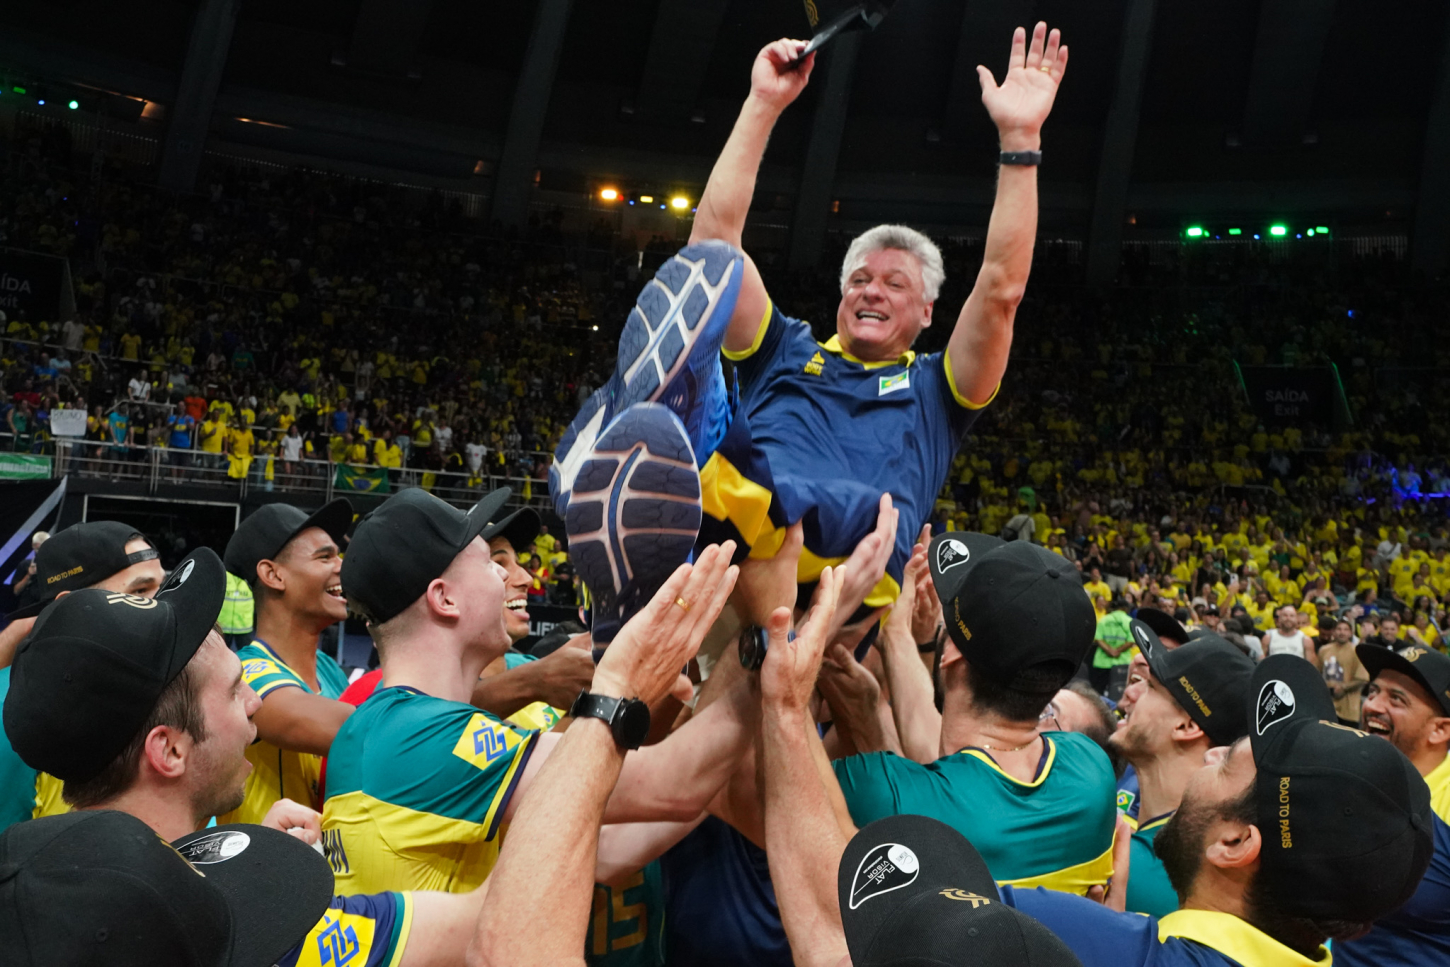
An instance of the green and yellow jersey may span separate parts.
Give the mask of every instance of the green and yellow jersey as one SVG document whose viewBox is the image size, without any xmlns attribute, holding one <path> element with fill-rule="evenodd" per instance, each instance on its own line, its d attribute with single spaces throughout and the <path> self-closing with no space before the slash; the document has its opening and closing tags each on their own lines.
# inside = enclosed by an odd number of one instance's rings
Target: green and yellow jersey
<svg viewBox="0 0 1450 967">
<path fill-rule="evenodd" d="M 352 894 L 404 889 L 467 892 L 482 884 L 498 859 L 502 817 L 540 733 L 518 728 L 472 706 L 426 695 L 406 686 L 382 687 L 358 707 L 337 734 L 328 756 L 328 796 L 322 813 L 323 843 L 340 892 Z"/>
<path fill-rule="evenodd" d="M 832 764 L 854 822 L 860 827 L 889 815 L 916 814 L 934 818 L 970 837 L 999 883 L 1027 887 L 1040 886 L 1081 895 L 1094 885 L 1105 884 L 1112 872 L 1112 850 L 1116 819 L 1116 779 L 1106 754 L 1087 736 L 1069 731 L 1044 734 L 1044 752 L 1035 778 L 1028 783 L 1010 776 L 982 749 L 969 747 L 924 766 L 890 753 L 870 753 L 837 760 Z"/>
<path fill-rule="evenodd" d="M 1127 911 L 1161 918 L 1179 909 L 1178 897 L 1169 880 L 1162 862 L 1154 853 L 1154 840 L 1174 814 L 1169 813 L 1149 820 L 1138 826 L 1132 836 L 1130 847 L 1130 873 L 1126 904 Z M 1136 821 L 1129 820 L 1130 826 Z"/>
<path fill-rule="evenodd" d="M 307 753 L 285 750 L 260 739 L 249 747 L 246 754 L 253 767 L 247 778 L 243 803 L 236 810 L 217 818 L 218 824 L 239 823 L 260 824 L 273 804 L 281 798 L 288 798 L 315 809 L 320 809 L 319 780 L 322 757 Z M 254 639 L 251 643 L 238 650 L 243 679 L 262 699 L 280 689 L 296 687 L 314 695 L 313 690 L 262 639 Z M 331 657 L 319 651 L 316 657 L 317 679 L 322 697 L 337 699 L 348 686 L 346 675 Z"/>
<path fill-rule="evenodd" d="M 358 896 L 334 896 L 329 909 L 301 942 L 277 961 L 276 967 L 398 967 L 402 962 L 412 924 L 413 904 L 411 894 L 391 892 L 374 895 Z"/>
<path fill-rule="evenodd" d="M 665 901 L 662 866 L 656 859 L 618 888 L 595 885 L 585 955 L 586 963 L 593 967 L 661 967 L 665 964 L 664 949 L 664 919 Z"/>
<path fill-rule="evenodd" d="M 526 729 L 533 729 L 543 732 L 550 731 L 567 714 L 566 710 L 562 710 L 540 701 L 532 703 L 506 717 L 508 722 Z M 504 656 L 506 669 L 511 670 L 529 662 L 539 660 L 532 656 L 510 651 Z"/>
</svg>

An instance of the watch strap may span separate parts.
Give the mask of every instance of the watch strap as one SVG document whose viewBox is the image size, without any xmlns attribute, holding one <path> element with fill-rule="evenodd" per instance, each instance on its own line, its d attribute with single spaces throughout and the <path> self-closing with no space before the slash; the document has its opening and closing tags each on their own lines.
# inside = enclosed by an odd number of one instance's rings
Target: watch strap
<svg viewBox="0 0 1450 967">
<path fill-rule="evenodd" d="M 582 691 L 569 710 L 569 716 L 577 718 L 586 717 L 597 718 L 612 726 L 614 719 L 623 703 L 623 699 L 589 693 L 588 691 Z"/>
<path fill-rule="evenodd" d="M 1042 153 L 1039 149 L 1029 151 L 1001 151 L 999 155 L 999 162 L 1003 165 L 1028 166 L 1036 166 L 1041 164 Z"/>
</svg>

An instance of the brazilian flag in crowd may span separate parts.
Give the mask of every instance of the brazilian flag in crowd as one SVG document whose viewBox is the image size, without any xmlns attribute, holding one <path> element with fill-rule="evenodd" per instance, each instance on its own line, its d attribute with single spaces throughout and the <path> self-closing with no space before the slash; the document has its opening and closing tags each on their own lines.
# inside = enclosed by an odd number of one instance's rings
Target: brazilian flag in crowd
<svg viewBox="0 0 1450 967">
<path fill-rule="evenodd" d="M 368 468 L 345 464 L 338 464 L 333 487 L 337 490 L 358 493 L 371 493 L 386 494 L 390 492 L 390 484 L 386 468 Z"/>
</svg>

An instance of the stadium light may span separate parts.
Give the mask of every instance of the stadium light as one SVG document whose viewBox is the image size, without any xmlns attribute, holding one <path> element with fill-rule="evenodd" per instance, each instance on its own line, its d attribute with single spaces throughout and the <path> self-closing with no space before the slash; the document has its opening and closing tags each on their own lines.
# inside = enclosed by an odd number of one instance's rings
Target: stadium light
<svg viewBox="0 0 1450 967">
<path fill-rule="evenodd" d="M 654 197 L 651 195 L 639 195 L 639 201 L 643 203 L 651 203 L 654 201 Z"/>
<path fill-rule="evenodd" d="M 46 100 L 44 98 L 40 98 L 37 102 L 39 106 L 43 106 L 46 104 Z"/>
<path fill-rule="evenodd" d="M 683 196 L 674 196 L 670 201 L 670 205 L 677 210 L 683 210 L 689 207 L 689 199 Z"/>
<path fill-rule="evenodd" d="M 1287 227 L 1281 224 L 1271 225 L 1269 230 L 1269 234 L 1276 237 L 1284 237 L 1287 233 Z"/>
<path fill-rule="evenodd" d="M 1315 226 L 1317 227 L 1313 230 L 1317 233 L 1321 235 L 1325 235 L 1329 234 L 1329 228 L 1321 226 Z"/>
<path fill-rule="evenodd" d="M 12 87 L 12 92 L 19 94 L 24 94 L 28 93 L 27 88 L 17 85 Z"/>
<path fill-rule="evenodd" d="M 72 110 L 77 110 L 80 106 L 78 100 L 72 100 L 68 102 L 68 108 Z"/>
<path fill-rule="evenodd" d="M 1231 236 L 1237 236 L 1242 235 L 1242 229 L 1238 228 L 1230 228 L 1227 233 Z"/>
<path fill-rule="evenodd" d="M 1312 227 L 1304 233 L 1309 237 L 1314 237 L 1315 231 Z"/>
<path fill-rule="evenodd" d="M 1189 226 L 1186 231 L 1187 236 L 1196 238 L 1204 235 L 1204 229 L 1200 226 Z"/>
<path fill-rule="evenodd" d="M 600 190 L 600 196 L 601 200 L 611 202 L 617 200 L 619 196 L 617 189 L 609 187 Z"/>
</svg>

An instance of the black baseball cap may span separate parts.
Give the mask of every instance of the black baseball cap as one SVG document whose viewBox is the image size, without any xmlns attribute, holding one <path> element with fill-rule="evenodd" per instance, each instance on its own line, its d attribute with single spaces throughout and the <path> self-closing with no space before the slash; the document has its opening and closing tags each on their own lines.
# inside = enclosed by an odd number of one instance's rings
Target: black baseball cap
<svg viewBox="0 0 1450 967">
<path fill-rule="evenodd" d="M 97 589 L 84 589 L 70 593 L 45 611 L 16 653 L 3 712 L 4 727 L 13 749 L 28 765 L 64 781 L 84 781 L 94 777 L 120 754 L 146 721 L 166 687 L 188 663 L 215 626 L 225 596 L 225 571 L 216 553 L 203 546 L 182 561 L 152 599 Z"/>
<path fill-rule="evenodd" d="M 974 549 L 966 562 L 945 572 L 936 590 L 942 601 L 945 624 L 952 639 L 966 660 L 993 680 L 1007 686 L 1033 692 L 1054 691 L 1070 680 L 1093 647 L 1097 616 L 1073 566 L 1062 557 L 1029 541 L 1004 542 L 980 555 Z M 934 540 L 931 555 L 935 583 L 938 545 Z"/>
<path fill-rule="evenodd" d="M 845 848 L 838 870 L 839 906 L 851 960 L 855 967 L 978 967 L 1082 967 L 1070 949 L 1041 923 L 1002 902 L 997 886 L 983 859 L 967 839 L 951 827 L 925 816 L 897 815 L 878 820 L 861 829 Z"/>
<path fill-rule="evenodd" d="M 1418 645 L 1394 651 L 1377 645 L 1361 644 L 1356 647 L 1356 654 L 1372 679 L 1386 669 L 1397 671 L 1413 679 L 1423 686 L 1438 702 L 1442 714 L 1450 716 L 1450 656 Z"/>
<path fill-rule="evenodd" d="M 263 560 L 274 560 L 288 543 L 304 530 L 314 527 L 322 528 L 341 549 L 344 545 L 345 537 L 353 518 L 353 508 L 346 498 L 338 497 L 310 515 L 300 508 L 284 503 L 273 503 L 265 505 L 243 520 L 228 542 L 224 553 L 225 569 L 252 584 L 257 580 L 256 565 Z"/>
<path fill-rule="evenodd" d="M 1175 617 L 1161 610 L 1149 607 L 1143 607 L 1138 609 L 1135 616 L 1137 620 L 1148 626 L 1160 638 L 1167 638 L 1181 644 L 1189 640 L 1189 634 L 1181 622 Z"/>
<path fill-rule="evenodd" d="M 36 616 L 61 593 L 90 587 L 135 564 L 159 558 L 159 553 L 153 546 L 127 554 L 124 546 L 135 538 L 146 539 L 134 526 L 118 521 L 93 521 L 76 524 L 55 533 L 36 551 L 36 580 L 42 595 L 40 600 L 12 613 L 11 619 Z"/>
<path fill-rule="evenodd" d="M 1296 655 L 1273 655 L 1260 662 L 1253 675 L 1249 733 L 1257 770 L 1255 793 L 1262 842 L 1259 875 L 1291 916 L 1363 922 L 1374 921 L 1402 905 L 1414 892 L 1432 857 L 1433 841 L 1429 788 L 1412 763 L 1390 743 L 1336 722 L 1333 698 L 1315 666 Z"/>
<path fill-rule="evenodd" d="M 823 46 L 840 33 L 874 30 L 884 18 L 894 4 L 896 0 L 860 0 L 844 3 L 833 0 L 807 0 L 806 9 L 810 25 L 815 31 L 811 40 L 797 57 L 802 59 Z"/>
<path fill-rule="evenodd" d="M 1203 730 L 1215 746 L 1230 745 L 1246 734 L 1249 701 L 1254 662 L 1238 648 L 1217 635 L 1205 633 L 1175 649 L 1167 649 L 1155 633 L 1143 622 L 1135 619 L 1130 622 L 1130 629 L 1155 679 L 1167 689 L 1177 703 Z"/>
<path fill-rule="evenodd" d="M 503 537 L 509 542 L 517 555 L 522 555 L 529 550 L 540 531 L 541 520 L 535 509 L 523 507 L 503 517 L 495 523 L 491 522 L 481 533 L 486 541 L 498 537 Z"/>
<path fill-rule="evenodd" d="M 424 490 L 412 488 L 395 493 L 360 521 L 343 563 L 342 584 L 350 608 L 376 624 L 386 622 L 411 605 L 477 536 L 489 540 L 511 528 L 521 534 L 528 520 L 517 513 L 501 514 L 513 490 L 505 486 L 486 495 L 466 513 Z M 533 515 L 533 534 L 537 534 L 537 515 Z"/>
<path fill-rule="evenodd" d="M 124 812 L 84 810 L 11 825 L 0 837 L 0 956 L 0 964 L 33 967 L 104 964 L 108 967 L 148 967 L 159 964 L 193 967 L 268 967 L 301 942 L 329 908 L 334 880 L 325 858 L 289 834 L 257 826 L 221 826 L 166 844 L 146 823 Z"/>
</svg>

